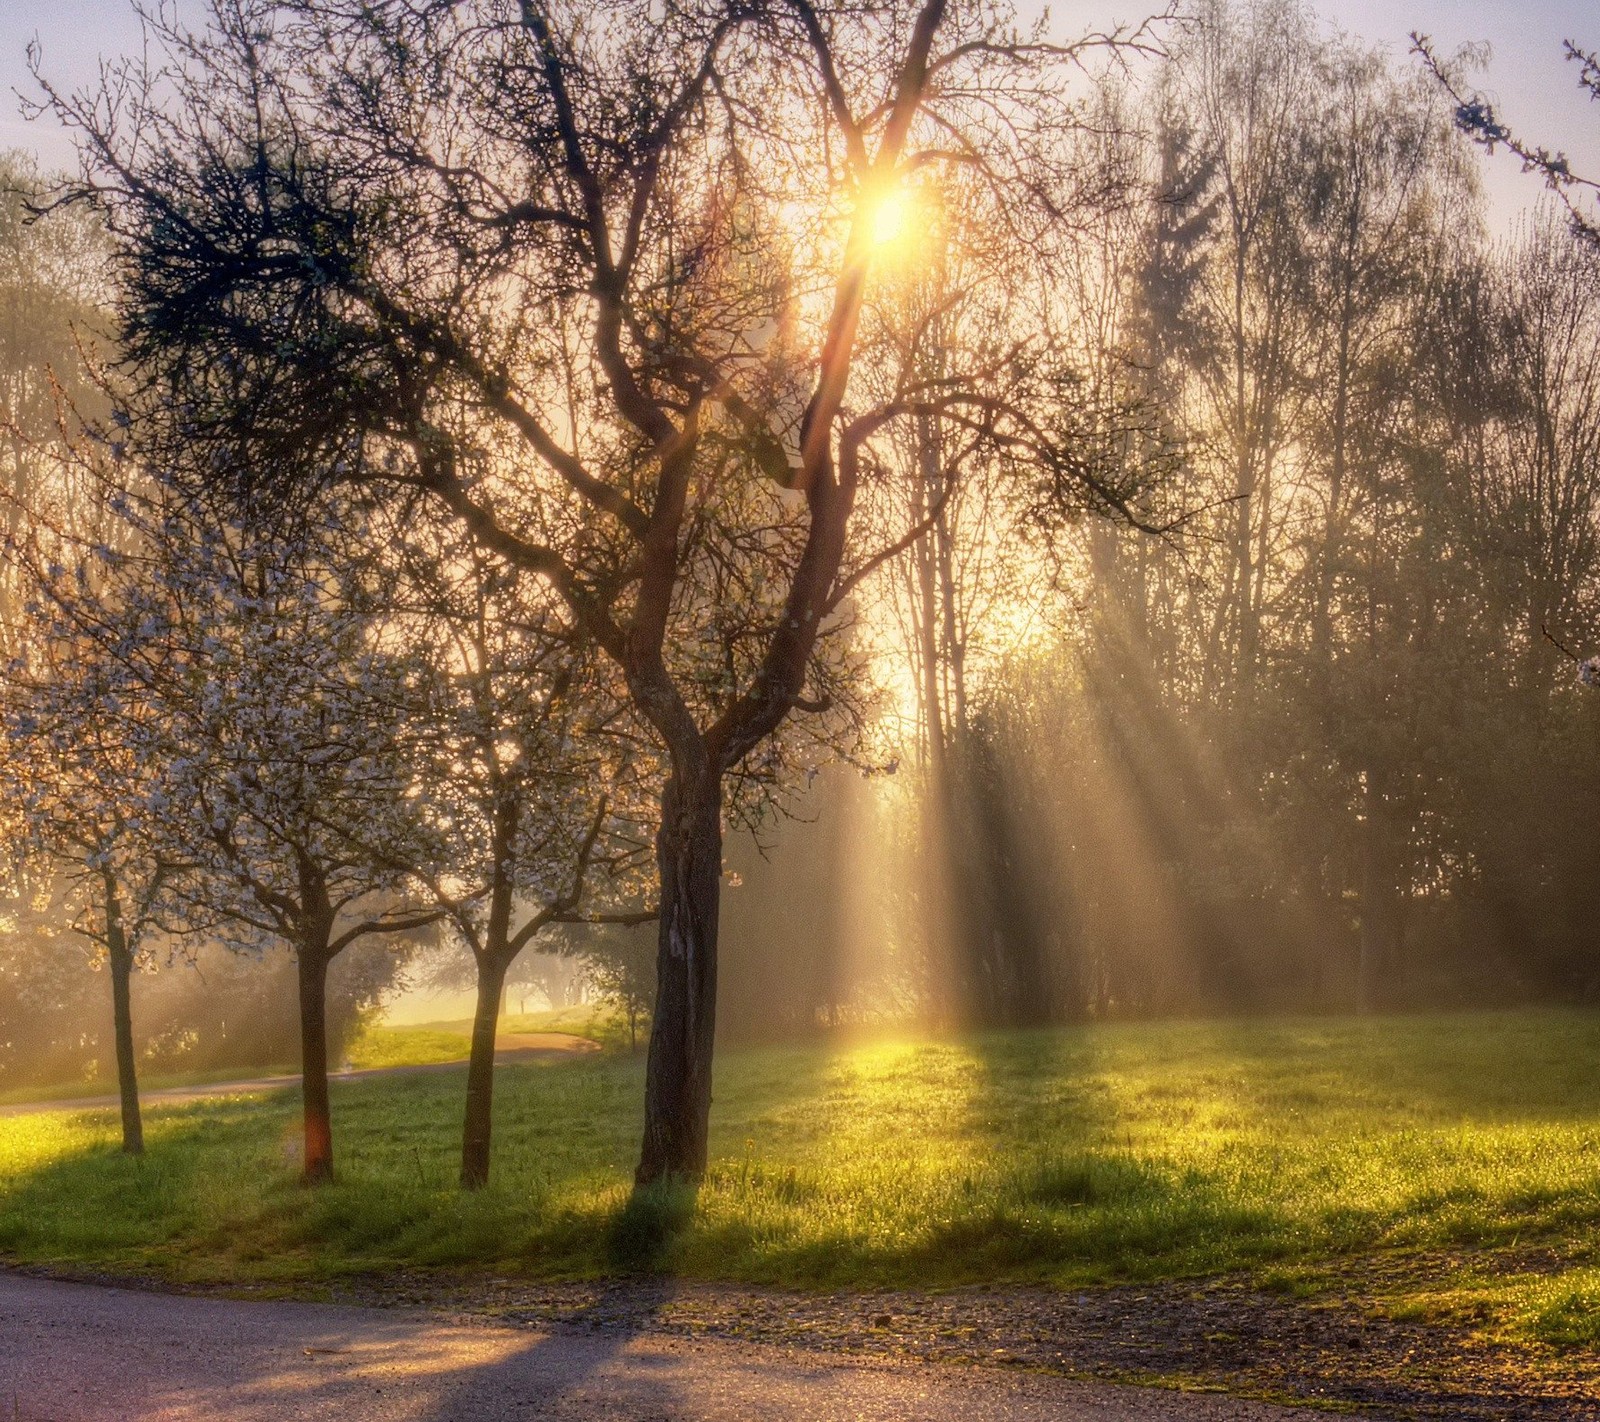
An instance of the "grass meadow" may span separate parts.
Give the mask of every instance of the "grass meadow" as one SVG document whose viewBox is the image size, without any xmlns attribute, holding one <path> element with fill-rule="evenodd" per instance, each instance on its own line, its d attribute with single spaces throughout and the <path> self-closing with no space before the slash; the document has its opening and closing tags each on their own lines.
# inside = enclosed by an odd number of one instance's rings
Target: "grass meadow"
<svg viewBox="0 0 1600 1422">
<path fill-rule="evenodd" d="M 465 1060 L 470 1046 L 472 1020 L 468 1018 L 394 1027 L 378 1022 L 361 1029 L 346 1054 L 348 1064 L 357 1069 L 433 1064 Z M 627 1023 L 617 1011 L 605 1004 L 584 1004 L 524 1014 L 502 1014 L 498 1023 L 498 1035 L 557 1033 L 584 1038 L 617 1050 L 627 1045 Z"/>
<path fill-rule="evenodd" d="M 362 1027 L 351 1042 L 340 1065 L 359 1070 L 440 1064 L 466 1060 L 470 1046 L 471 1018 L 392 1027 L 378 1020 Z M 501 1015 L 498 1031 L 512 1034 L 561 1033 L 584 1038 L 617 1050 L 627 1043 L 627 1024 L 616 1011 L 601 1003 L 529 1013 Z M 298 1063 L 281 1062 L 252 1068 L 222 1067 L 183 1072 L 140 1072 L 141 1091 L 218 1084 L 245 1077 L 297 1076 Z M 114 1078 L 97 1077 L 47 1086 L 27 1085 L 0 1091 L 0 1106 L 115 1095 L 118 1087 Z"/>
<path fill-rule="evenodd" d="M 498 1079 L 494 1182 L 474 1196 L 456 1190 L 463 1070 L 335 1084 L 336 1184 L 310 1192 L 296 1185 L 297 1096 L 294 1089 L 147 1107 L 145 1158 L 121 1156 L 114 1111 L 65 1108 L 0 1119 L 0 1259 L 15 1263 L 148 1274 L 183 1282 L 302 1286 L 399 1267 L 551 1279 L 653 1269 L 692 1277 L 805 1287 L 948 1286 L 981 1282 L 1069 1286 L 1248 1273 L 1267 1286 L 1313 1293 L 1330 1277 L 1359 1281 L 1367 1264 L 1435 1254 L 1449 1265 L 1387 1292 L 1377 1306 L 1408 1316 L 1456 1318 L 1561 1348 L 1600 1344 L 1600 1130 L 1600 1014 L 1534 1010 L 1417 1017 L 1107 1025 L 1037 1032 L 725 1051 L 718 1066 L 712 1169 L 695 1198 L 680 1190 L 631 1199 L 630 1176 L 639 1130 L 643 1059 L 618 1052 L 502 1069 Z"/>
</svg>

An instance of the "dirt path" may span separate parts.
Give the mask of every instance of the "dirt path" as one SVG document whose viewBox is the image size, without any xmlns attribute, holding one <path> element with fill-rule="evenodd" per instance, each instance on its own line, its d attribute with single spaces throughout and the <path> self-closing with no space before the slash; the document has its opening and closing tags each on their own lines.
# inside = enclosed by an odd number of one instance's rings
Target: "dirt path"
<svg viewBox="0 0 1600 1422">
<path fill-rule="evenodd" d="M 487 1422 L 491 1419 L 560 1422 L 1034 1422 L 1293 1422 L 1316 1414 L 1225 1398 L 1083 1383 L 1000 1370 L 906 1361 L 825 1358 L 813 1352 L 717 1339 L 687 1339 L 622 1327 L 600 1330 L 519 1327 L 396 1310 L 174 1296 L 0 1274 L 0 1417 L 10 1422 L 323 1422 Z"/>
<path fill-rule="evenodd" d="M 592 1040 L 563 1033 L 500 1034 L 496 1041 L 496 1065 L 505 1065 L 577 1056 L 599 1051 L 599 1045 Z M 297 1073 L 150 1090 L 140 1092 L 141 1104 L 181 1104 L 213 1097 L 241 1095 L 297 1087 L 300 1079 Z M 0 1105 L 0 1118 L 59 1110 L 83 1110 L 117 1107 L 120 1099 L 115 1094 L 89 1097 L 75 1097 Z M 375 1077 L 436 1073 L 458 1069 L 466 1060 L 465 1054 L 457 1060 L 423 1065 L 344 1070 L 330 1074 L 333 1081 L 355 1081 Z"/>
</svg>

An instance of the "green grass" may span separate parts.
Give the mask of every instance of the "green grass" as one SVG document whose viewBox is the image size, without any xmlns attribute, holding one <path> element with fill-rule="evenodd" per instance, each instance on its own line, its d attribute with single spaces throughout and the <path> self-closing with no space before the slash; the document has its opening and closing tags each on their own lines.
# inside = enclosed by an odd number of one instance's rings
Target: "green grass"
<svg viewBox="0 0 1600 1422">
<path fill-rule="evenodd" d="M 587 1038 L 609 1045 L 625 1040 L 627 1028 L 625 1019 L 616 1007 L 604 1003 L 587 1003 L 574 1006 L 523 1014 L 506 1014 L 502 1019 L 502 1031 L 513 1033 L 560 1032 Z"/>
<path fill-rule="evenodd" d="M 295 1077 L 300 1069 L 296 1063 L 250 1068 L 231 1066 L 176 1073 L 141 1072 L 139 1077 L 140 1090 L 146 1092 L 276 1076 Z M 51 1101 L 71 1101 L 76 1099 L 114 1097 L 118 1094 L 118 1083 L 114 1077 L 42 1085 L 24 1085 L 0 1091 L 0 1106 Z"/>
<path fill-rule="evenodd" d="M 344 1056 L 353 1068 L 363 1069 L 443 1063 L 465 1060 L 470 1046 L 470 1022 L 456 1023 L 451 1022 L 397 1026 L 375 1023 L 360 1030 Z"/>
<path fill-rule="evenodd" d="M 360 1029 L 344 1055 L 345 1064 L 357 1069 L 428 1065 L 466 1060 L 470 1046 L 472 1021 L 463 1019 L 398 1026 L 373 1021 Z M 502 1015 L 499 1032 L 518 1034 L 559 1032 L 592 1040 L 611 1050 L 627 1047 L 627 1022 L 612 1008 L 603 1004 L 586 1004 L 534 1013 Z M 139 1072 L 140 1089 L 145 1092 L 279 1076 L 298 1076 L 298 1064 L 279 1064 L 257 1068 L 232 1066 L 177 1073 Z M 0 1106 L 115 1096 L 118 1088 L 114 1078 L 99 1078 L 45 1085 L 27 1085 L 0 1090 Z"/>
<path fill-rule="evenodd" d="M 472 1024 L 470 1017 L 462 1019 L 398 1026 L 377 1022 L 363 1027 L 346 1053 L 350 1065 L 358 1069 L 442 1063 L 466 1059 L 470 1045 Z M 589 1004 L 526 1014 L 502 1015 L 498 1031 L 502 1034 L 546 1033 L 557 1032 L 587 1038 L 610 1048 L 625 1044 L 626 1024 L 613 1009 L 603 1005 Z"/>
<path fill-rule="evenodd" d="M 1558 1267 L 1538 1273 L 1519 1272 L 1513 1264 L 1496 1268 L 1502 1262 L 1492 1257 L 1472 1261 L 1422 1286 L 1390 1290 L 1378 1303 L 1385 1313 L 1397 1319 L 1430 1323 L 1444 1322 L 1475 1328 L 1505 1340 L 1542 1344 L 1558 1349 L 1600 1347 L 1600 1266 Z"/>
<path fill-rule="evenodd" d="M 1393 1306 L 1448 1312 L 1467 1297 L 1483 1325 L 1565 1347 L 1600 1336 L 1600 1273 L 1586 1243 L 1600 1216 L 1600 1016 L 1552 1010 L 1410 1018 L 1134 1025 L 855 1046 L 830 1044 L 724 1053 L 719 1063 L 711 1172 L 695 1202 L 680 1196 L 628 1202 L 639 1124 L 643 1061 L 620 1054 L 501 1070 L 493 1185 L 473 1197 L 455 1190 L 462 1072 L 339 1083 L 334 1092 L 338 1183 L 311 1193 L 295 1186 L 296 1098 L 292 1091 L 149 1109 L 145 1160 L 120 1157 L 112 1112 L 62 1111 L 0 1120 L 0 1257 L 19 1262 L 151 1272 L 188 1280 L 297 1282 L 402 1265 L 566 1278 L 648 1266 L 699 1277 L 818 1286 L 1040 1282 L 1064 1286 L 1254 1270 L 1263 1280 L 1343 1267 L 1377 1251 L 1497 1252 L 1543 1240 L 1568 1263 L 1556 1275 L 1494 1276 Z"/>
</svg>

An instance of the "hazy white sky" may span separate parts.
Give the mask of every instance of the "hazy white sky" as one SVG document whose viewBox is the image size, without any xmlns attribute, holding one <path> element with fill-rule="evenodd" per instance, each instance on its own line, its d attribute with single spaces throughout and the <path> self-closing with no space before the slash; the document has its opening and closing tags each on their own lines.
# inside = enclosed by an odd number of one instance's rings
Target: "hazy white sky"
<svg viewBox="0 0 1600 1422">
<path fill-rule="evenodd" d="M 1581 171 L 1600 174 L 1600 104 L 1589 105 L 1576 85 L 1576 69 L 1561 60 L 1561 41 L 1570 37 L 1590 48 L 1600 48 L 1600 7 L 1591 0 L 1313 0 L 1330 23 L 1404 53 L 1411 29 L 1427 32 L 1446 53 L 1464 42 L 1486 40 L 1493 46 L 1494 60 L 1482 84 L 1498 102 L 1505 117 L 1530 138 L 1567 151 Z M 70 86 L 89 82 L 101 55 L 112 56 L 137 44 L 139 32 L 128 0 L 0 0 L 0 147 L 32 148 L 49 164 L 65 166 L 71 159 L 70 143 L 47 123 L 26 123 L 18 116 L 15 90 L 32 91 L 23 55 L 30 40 L 39 41 L 46 73 Z M 1488 169 L 1495 214 L 1503 222 L 1540 190 L 1536 179 L 1520 174 L 1514 161 L 1503 155 Z M 1140 8 L 1129 0 L 1057 0 L 1053 7 L 1065 25 L 1075 17 L 1097 25 Z M 180 0 L 183 11 L 196 12 L 199 0 Z"/>
</svg>

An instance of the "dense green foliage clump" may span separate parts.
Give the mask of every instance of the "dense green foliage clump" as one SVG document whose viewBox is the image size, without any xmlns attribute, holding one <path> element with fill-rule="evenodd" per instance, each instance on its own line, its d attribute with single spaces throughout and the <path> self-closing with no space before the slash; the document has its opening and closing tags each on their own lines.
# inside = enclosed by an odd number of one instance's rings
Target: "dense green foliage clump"
<svg viewBox="0 0 1600 1422">
<path fill-rule="evenodd" d="M 312 1193 L 296 1185 L 294 1092 L 150 1107 L 148 1158 L 122 1157 L 111 1111 L 62 1111 L 0 1119 L 0 1256 L 15 1262 L 144 1271 L 182 1280 L 304 1282 L 407 1265 L 550 1278 L 654 1268 L 699 1277 L 804 1285 L 934 1285 L 1006 1281 L 1067 1285 L 1253 1270 L 1264 1280 L 1304 1277 L 1374 1251 L 1419 1248 L 1475 1251 L 1545 1240 L 1574 1267 L 1555 1275 L 1439 1278 L 1436 1292 L 1395 1306 L 1495 1318 L 1550 1343 L 1586 1343 L 1600 1334 L 1600 1291 L 1581 1242 L 1600 1220 L 1600 1015 L 1533 1011 L 1486 1015 L 1119 1026 L 856 1045 L 824 1044 L 729 1053 L 719 1076 L 712 1169 L 696 1200 L 666 1192 L 629 1199 L 642 1062 L 621 1053 L 506 1069 L 497 1101 L 499 1152 L 491 1187 L 471 1196 L 455 1188 L 461 1083 L 451 1071 L 338 1085 L 334 1112 L 345 1143 L 336 1184 Z"/>
</svg>

